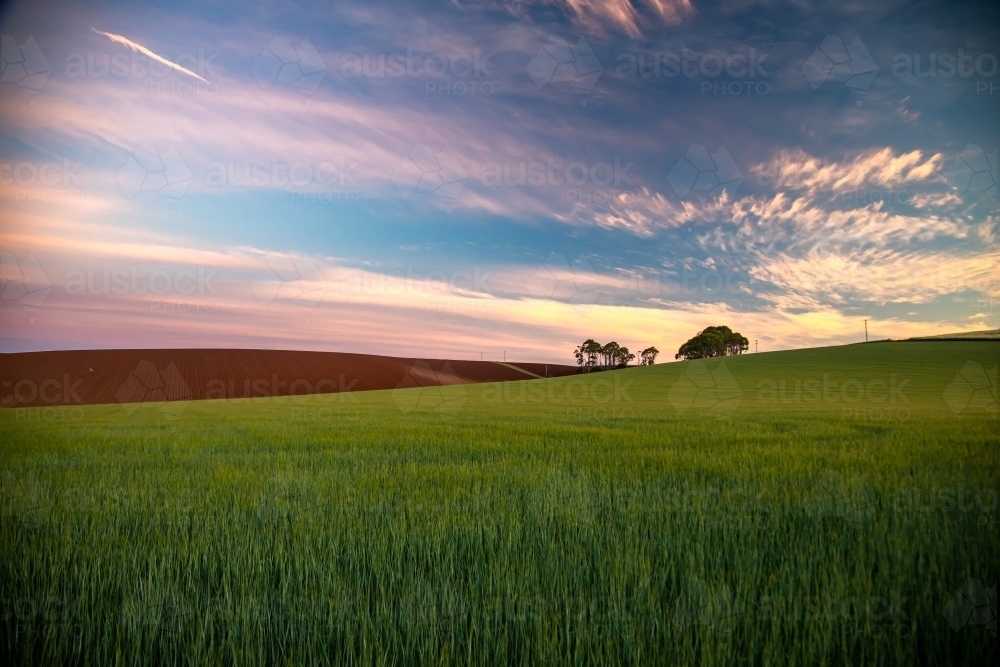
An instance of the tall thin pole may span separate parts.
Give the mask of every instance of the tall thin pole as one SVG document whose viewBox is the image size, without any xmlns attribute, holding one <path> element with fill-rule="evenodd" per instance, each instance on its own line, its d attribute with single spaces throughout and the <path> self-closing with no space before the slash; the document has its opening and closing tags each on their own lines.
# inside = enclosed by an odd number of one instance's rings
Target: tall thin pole
<svg viewBox="0 0 1000 667">
<path fill-rule="evenodd" d="M 758 351 L 758 342 L 756 338 L 755 340 L 755 353 L 759 352 Z"/>
<path fill-rule="evenodd" d="M 868 342 L 867 320 L 868 319 L 865 319 L 865 332 L 866 342 Z"/>
</svg>

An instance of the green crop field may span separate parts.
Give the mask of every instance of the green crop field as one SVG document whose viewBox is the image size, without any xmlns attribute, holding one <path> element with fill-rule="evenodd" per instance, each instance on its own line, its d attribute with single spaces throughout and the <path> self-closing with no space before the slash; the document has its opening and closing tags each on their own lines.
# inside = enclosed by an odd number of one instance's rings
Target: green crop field
<svg viewBox="0 0 1000 667">
<path fill-rule="evenodd" d="M 1000 466 L 996 368 L 1000 345 L 989 342 L 898 342 L 749 355 L 526 382 L 273 399 L 0 411 L 2 490 L 0 524 L 0 649 L 4 664 L 600 664 L 809 665 L 988 664 L 995 652 Z"/>
</svg>

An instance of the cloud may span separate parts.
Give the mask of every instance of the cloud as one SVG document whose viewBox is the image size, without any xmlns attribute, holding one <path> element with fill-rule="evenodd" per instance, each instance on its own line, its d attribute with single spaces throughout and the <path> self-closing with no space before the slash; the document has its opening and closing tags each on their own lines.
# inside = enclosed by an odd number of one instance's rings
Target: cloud
<svg viewBox="0 0 1000 667">
<path fill-rule="evenodd" d="M 170 68 L 204 82 L 209 83 L 206 79 L 191 71 L 153 52 L 147 48 L 122 36 L 111 33 L 105 32 L 92 28 L 93 32 L 105 36 L 113 42 L 121 44 L 152 59 L 165 65 Z"/>
<path fill-rule="evenodd" d="M 787 189 L 801 191 L 808 195 L 815 195 L 821 192 L 836 193 L 858 189 L 866 185 L 889 187 L 926 182 L 943 167 L 944 157 L 941 153 L 925 157 L 919 150 L 898 154 L 888 147 L 864 151 L 852 159 L 839 162 L 834 162 L 808 155 L 800 149 L 783 151 L 771 162 L 758 165 L 753 169 L 761 182 L 768 183 L 781 190 Z"/>
<path fill-rule="evenodd" d="M 930 302 L 938 297 L 972 291 L 995 297 L 997 292 L 995 269 L 1000 263 L 1000 249 L 972 255 L 949 252 L 924 253 L 886 250 L 873 250 L 848 254 L 834 254 L 815 247 L 802 257 L 783 255 L 761 259 L 759 264 L 750 270 L 751 277 L 776 287 L 773 297 L 765 297 L 780 306 L 812 309 L 825 305 L 871 302 L 876 304 L 897 303 L 921 304 Z"/>
<path fill-rule="evenodd" d="M 525 360 L 572 362 L 568 350 L 583 336 L 614 337 L 631 346 L 653 344 L 669 352 L 696 330 L 720 321 L 735 322 L 744 334 L 768 332 L 764 350 L 839 343 L 856 331 L 856 322 L 842 307 L 856 299 L 921 303 L 938 296 L 979 288 L 996 295 L 997 283 L 983 285 L 1000 259 L 996 250 L 980 255 L 876 251 L 850 256 L 815 249 L 801 258 L 787 253 L 749 252 L 740 260 L 749 264 L 749 279 L 734 285 L 731 298 L 747 293 L 761 306 L 749 310 L 724 302 L 706 302 L 698 277 L 726 273 L 734 255 L 725 253 L 685 262 L 695 272 L 694 293 L 678 278 L 651 287 L 628 271 L 573 273 L 579 288 L 601 292 L 598 302 L 575 303 L 540 294 L 531 288 L 538 268 L 512 265 L 459 268 L 449 274 L 359 267 L 337 258 L 245 246 L 217 247 L 193 240 L 104 223 L 69 224 L 70 210 L 44 217 L 22 215 L 0 237 L 3 247 L 17 256 L 35 255 L 55 288 L 31 325 L 17 320 L 19 313 L 4 313 L 8 350 L 20 339 L 39 347 L 59 347 L 61 340 L 94 347 L 185 346 L 194 338 L 219 346 L 255 346 L 288 349 L 320 349 L 444 358 L 478 358 L 478 351 L 503 351 Z M 893 336 L 942 333 L 975 323 L 962 321 L 910 322 L 886 317 L 881 330 Z M 188 276 L 180 288 L 153 295 L 141 289 L 153 272 L 166 277 Z M 263 301 L 258 281 L 291 280 Z M 111 272 L 139 273 L 139 292 L 127 281 L 107 282 Z M 92 281 L 85 290 L 66 290 L 71 271 Z M 308 264 L 313 269 L 308 276 L 283 276 L 282 267 Z M 202 274 L 212 288 L 195 289 Z M 474 283 L 475 268 L 482 268 L 483 283 Z"/>
<path fill-rule="evenodd" d="M 556 0 L 556 4 L 563 5 L 576 23 L 596 31 L 606 23 L 612 23 L 622 29 L 632 37 L 639 37 L 641 33 L 640 24 L 645 18 L 634 3 L 629 0 Z M 652 0 L 649 4 L 659 21 L 667 25 L 676 25 L 693 14 L 694 10 L 689 0 Z"/>
<path fill-rule="evenodd" d="M 623 30 L 632 38 L 641 36 L 643 25 L 658 23 L 666 25 L 677 25 L 694 14 L 695 10 L 690 0 L 653 0 L 643 3 L 623 0 L 501 0 L 499 4 L 515 15 L 525 16 L 525 8 L 534 4 L 554 5 L 563 10 L 576 25 L 593 32 L 603 32 L 606 25 L 613 25 Z"/>
</svg>

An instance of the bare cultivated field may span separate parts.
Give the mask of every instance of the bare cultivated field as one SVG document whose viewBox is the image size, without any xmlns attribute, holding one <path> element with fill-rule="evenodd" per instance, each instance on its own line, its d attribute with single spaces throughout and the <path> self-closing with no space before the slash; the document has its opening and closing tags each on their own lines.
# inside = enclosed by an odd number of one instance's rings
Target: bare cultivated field
<svg viewBox="0 0 1000 667">
<path fill-rule="evenodd" d="M 576 372 L 573 366 L 530 363 L 507 364 L 490 361 L 434 360 L 329 352 L 215 349 L 150 349 L 35 352 L 0 355 L 0 376 L 3 382 L 3 407 L 124 403 L 298 395 L 523 380 L 539 377 L 560 377 Z"/>
</svg>

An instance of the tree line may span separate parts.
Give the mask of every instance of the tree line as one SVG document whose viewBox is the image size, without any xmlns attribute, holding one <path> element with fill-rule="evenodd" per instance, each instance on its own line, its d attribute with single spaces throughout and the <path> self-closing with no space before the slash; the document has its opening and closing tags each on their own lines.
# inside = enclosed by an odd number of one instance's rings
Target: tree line
<svg viewBox="0 0 1000 667">
<path fill-rule="evenodd" d="M 592 339 L 588 339 L 574 349 L 574 353 L 578 366 L 587 371 L 598 369 L 623 368 L 636 359 L 636 355 L 627 348 L 613 341 L 603 345 Z M 652 365 L 660 351 L 652 346 L 642 350 L 639 354 L 639 365 Z"/>
<path fill-rule="evenodd" d="M 674 359 L 698 359 L 742 354 L 749 349 L 749 340 L 727 326 L 709 326 L 684 343 L 679 349 Z M 637 356 L 627 348 L 613 341 L 603 345 L 593 339 L 588 339 L 575 348 L 573 353 L 578 365 L 585 371 L 627 367 Z M 653 365 L 659 352 L 656 348 L 651 346 L 639 352 L 639 365 Z"/>
</svg>

